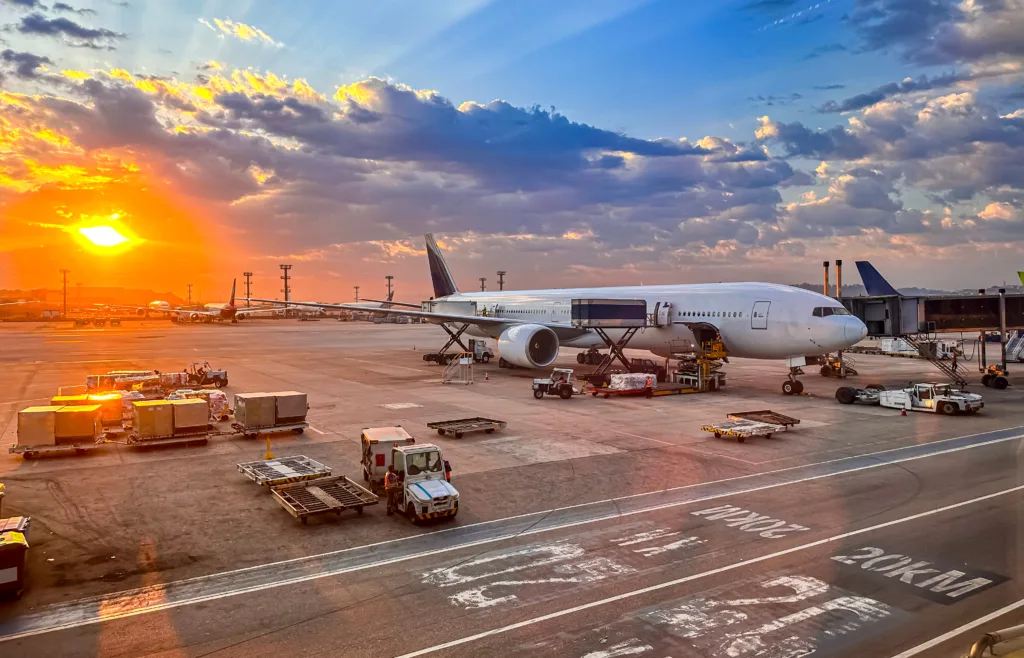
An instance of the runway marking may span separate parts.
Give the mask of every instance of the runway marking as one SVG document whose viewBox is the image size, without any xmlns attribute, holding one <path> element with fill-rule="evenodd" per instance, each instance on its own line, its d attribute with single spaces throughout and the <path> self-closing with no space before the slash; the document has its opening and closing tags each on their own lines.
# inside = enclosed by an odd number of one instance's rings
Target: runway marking
<svg viewBox="0 0 1024 658">
<path fill-rule="evenodd" d="M 321 435 L 325 435 L 326 433 L 319 429 L 311 425 L 309 425 L 309 429 Z"/>
<path fill-rule="evenodd" d="M 987 623 L 1016 610 L 1024 606 L 1024 598 L 1017 601 L 984 616 L 967 623 L 959 627 L 903 652 L 892 658 L 910 658 L 958 636 L 959 635 L 976 627 Z"/>
<path fill-rule="evenodd" d="M 776 488 L 1024 438 L 1018 427 L 822 462 L 626 496 L 514 516 L 315 555 L 296 558 L 49 606 L 0 626 L 0 642 L 185 606 L 324 578 L 522 537 L 737 495 Z"/>
<path fill-rule="evenodd" d="M 413 368 L 389 364 L 383 365 L 379 362 L 349 357 L 343 357 L 345 360 L 368 364 L 389 369 L 400 369 L 418 373 L 424 373 L 429 371 Z"/>
<path fill-rule="evenodd" d="M 808 531 L 808 527 L 794 524 L 790 524 L 785 521 L 730 505 L 723 505 L 691 512 L 691 515 L 703 517 L 708 520 L 725 520 L 725 527 L 737 528 L 742 531 L 757 533 L 760 537 L 773 539 L 786 537 L 786 533 Z"/>
<path fill-rule="evenodd" d="M 735 457 L 729 455 L 696 449 L 689 445 L 684 444 L 680 444 L 685 450 L 727 459 L 754 466 L 760 465 L 772 461 L 781 461 L 784 459 L 770 460 L 762 462 L 755 462 Z"/>
<path fill-rule="evenodd" d="M 649 441 L 665 445 L 671 446 L 678 447 L 678 444 L 676 444 L 655 439 L 644 436 L 629 433 L 613 429 L 609 429 L 609 431 L 619 434 Z"/>
<path fill-rule="evenodd" d="M 731 571 L 786 555 L 802 551 L 888 527 L 927 517 L 1008 494 L 1024 490 L 1024 484 L 1012 488 L 867 527 L 839 534 L 768 554 L 722 566 L 714 569 L 631 591 L 536 617 L 454 640 L 398 656 L 398 658 L 413 658 L 458 646 L 511 631 L 597 607 L 675 586 L 717 574 Z M 1024 601 L 1017 604 L 1024 605 Z"/>
</svg>

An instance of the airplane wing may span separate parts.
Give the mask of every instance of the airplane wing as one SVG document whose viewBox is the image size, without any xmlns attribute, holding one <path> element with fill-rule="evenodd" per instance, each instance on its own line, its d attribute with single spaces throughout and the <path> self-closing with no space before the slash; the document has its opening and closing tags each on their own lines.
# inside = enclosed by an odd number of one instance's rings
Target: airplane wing
<svg viewBox="0 0 1024 658">
<path fill-rule="evenodd" d="M 350 304 L 334 304 L 288 301 L 287 305 L 292 306 L 367 312 L 422 318 L 435 324 L 458 323 L 474 325 L 486 330 L 488 334 L 497 337 L 508 327 L 519 324 L 540 324 L 554 331 L 559 340 L 567 340 L 587 334 L 588 330 L 564 325 L 564 324 L 516 320 L 509 318 L 454 314 L 387 308 L 367 308 L 356 303 Z M 272 300 L 253 298 L 248 298 L 248 301 L 283 304 L 280 300 Z"/>
<path fill-rule="evenodd" d="M 361 304 L 364 302 L 379 304 L 385 307 L 394 307 L 396 306 L 405 308 L 420 309 L 422 308 L 420 304 L 407 303 L 401 302 L 378 300 L 364 298 L 354 304 Z M 366 307 L 371 309 L 374 307 Z"/>
<path fill-rule="evenodd" d="M 277 308 L 244 308 L 242 309 L 237 309 L 235 315 L 238 316 L 245 316 L 266 313 L 272 313 L 283 309 Z M 213 315 L 218 315 L 215 313 L 209 313 Z"/>
<path fill-rule="evenodd" d="M 19 305 L 25 304 L 34 303 L 33 301 L 20 301 L 16 302 L 12 302 L 0 303 L 0 306 Z"/>
</svg>

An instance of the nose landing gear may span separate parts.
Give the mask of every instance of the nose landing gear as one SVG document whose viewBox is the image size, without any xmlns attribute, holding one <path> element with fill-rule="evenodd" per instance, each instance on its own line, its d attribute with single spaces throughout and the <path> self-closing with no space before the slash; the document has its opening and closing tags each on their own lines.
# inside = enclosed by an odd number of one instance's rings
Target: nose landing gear
<svg viewBox="0 0 1024 658">
<path fill-rule="evenodd" d="M 803 369 L 797 366 L 792 366 L 787 380 L 782 384 L 782 390 L 785 395 L 798 395 L 802 393 L 804 389 L 803 384 L 797 378 L 798 375 L 804 374 Z"/>
</svg>

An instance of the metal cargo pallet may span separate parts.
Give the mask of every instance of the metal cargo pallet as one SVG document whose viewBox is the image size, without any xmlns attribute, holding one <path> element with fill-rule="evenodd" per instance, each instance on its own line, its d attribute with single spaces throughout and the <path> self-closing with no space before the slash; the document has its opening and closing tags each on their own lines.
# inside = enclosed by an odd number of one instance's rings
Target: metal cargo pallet
<svg viewBox="0 0 1024 658">
<path fill-rule="evenodd" d="M 489 434 L 496 430 L 505 429 L 508 424 L 504 421 L 480 417 L 467 418 L 433 422 L 427 423 L 427 428 L 436 429 L 438 434 L 442 436 L 451 435 L 457 438 L 461 438 L 465 432 L 483 431 Z"/>
<path fill-rule="evenodd" d="M 132 448 L 144 449 L 157 446 L 184 445 L 206 445 L 212 433 L 208 430 L 204 430 L 162 437 L 146 438 L 140 438 L 134 434 L 129 434 L 125 441 L 108 440 L 108 442 L 113 442 L 120 443 Z"/>
<path fill-rule="evenodd" d="M 236 464 L 240 473 L 259 484 L 266 486 L 279 486 L 302 481 L 326 477 L 331 475 L 331 468 L 303 455 L 284 457 Z"/>
<path fill-rule="evenodd" d="M 101 447 L 102 443 L 102 439 L 98 439 L 93 442 L 82 442 L 70 444 L 63 444 L 32 446 L 24 446 L 12 445 L 8 451 L 11 454 L 22 454 L 24 459 L 33 459 L 38 453 L 50 452 L 73 451 L 79 454 L 83 454 L 87 451 Z"/>
<path fill-rule="evenodd" d="M 268 434 L 286 432 L 293 432 L 297 434 L 302 434 L 305 428 L 309 427 L 308 422 L 301 422 L 284 425 L 255 428 L 247 428 L 238 423 L 232 423 L 231 426 L 236 433 L 241 434 L 246 438 L 254 438 Z"/>
<path fill-rule="evenodd" d="M 339 514 L 346 509 L 354 509 L 358 514 L 362 514 L 364 506 L 377 504 L 379 500 L 377 496 L 344 476 L 334 476 L 271 487 L 272 495 L 291 515 L 305 524 L 309 516 L 333 512 Z"/>
<path fill-rule="evenodd" d="M 701 426 L 701 430 L 713 433 L 716 438 L 720 438 L 725 435 L 736 437 L 737 441 L 741 443 L 745 442 L 746 438 L 756 436 L 764 436 L 770 439 L 774 433 L 786 431 L 786 426 L 748 420 L 729 420 Z"/>
<path fill-rule="evenodd" d="M 745 420 L 787 427 L 791 427 L 800 423 L 799 419 L 769 410 L 758 410 L 754 411 L 729 413 L 727 417 L 731 420 Z"/>
</svg>

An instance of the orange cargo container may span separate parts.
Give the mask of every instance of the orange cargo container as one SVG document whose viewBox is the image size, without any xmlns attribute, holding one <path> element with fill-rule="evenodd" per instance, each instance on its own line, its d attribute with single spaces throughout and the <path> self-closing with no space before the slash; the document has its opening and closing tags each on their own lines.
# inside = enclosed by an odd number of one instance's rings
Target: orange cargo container
<svg viewBox="0 0 1024 658">
<path fill-rule="evenodd" d="M 24 447 L 56 445 L 56 413 L 62 406 L 33 406 L 19 411 L 18 416 L 17 445 Z"/>
<path fill-rule="evenodd" d="M 57 444 L 74 442 L 84 440 L 92 441 L 99 437 L 102 431 L 102 426 L 100 417 L 101 409 L 100 405 L 82 405 L 78 406 L 63 406 L 56 412 L 55 435 Z"/>
</svg>

